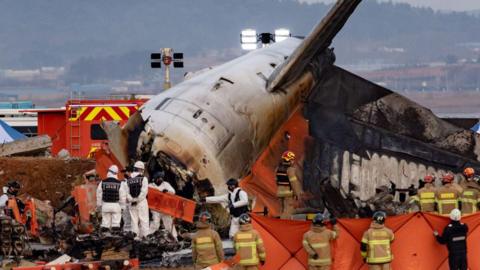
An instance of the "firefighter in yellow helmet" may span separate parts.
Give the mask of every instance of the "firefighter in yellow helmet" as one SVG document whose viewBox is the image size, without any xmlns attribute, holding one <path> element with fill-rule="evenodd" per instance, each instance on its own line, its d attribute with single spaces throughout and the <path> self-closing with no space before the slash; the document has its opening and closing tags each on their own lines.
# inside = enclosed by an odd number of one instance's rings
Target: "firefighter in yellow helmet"
<svg viewBox="0 0 480 270">
<path fill-rule="evenodd" d="M 329 270 L 332 263 L 330 248 L 330 242 L 338 237 L 339 230 L 336 224 L 336 219 L 331 217 L 330 222 L 333 226 L 333 231 L 325 227 L 326 221 L 324 215 L 319 213 L 314 218 L 312 222 L 312 226 L 310 230 L 304 234 L 303 239 L 303 244 L 304 248 L 308 254 L 308 260 L 309 270 Z"/>
<path fill-rule="evenodd" d="M 370 270 L 390 270 L 391 268 L 390 264 L 393 259 L 393 255 L 391 249 L 391 244 L 394 239 L 394 233 L 384 225 L 386 219 L 386 215 L 383 211 L 374 212 L 373 221 L 369 229 L 363 235 L 361 243 L 361 254 L 365 261 L 368 265 Z"/>
<path fill-rule="evenodd" d="M 192 237 L 192 257 L 194 264 L 195 269 L 202 269 L 212 265 L 220 263 L 224 259 L 224 255 L 222 243 L 221 239 L 219 235 L 216 231 L 212 230 L 210 226 L 211 216 L 208 212 L 202 212 L 199 216 L 199 220 L 197 221 L 196 226 L 198 230 Z"/>
<path fill-rule="evenodd" d="M 431 213 L 435 212 L 436 205 L 435 198 L 436 189 L 434 185 L 435 179 L 434 175 L 425 175 L 424 180 L 425 186 L 418 190 L 417 195 L 411 197 L 410 202 L 411 205 L 416 205 L 420 211 L 425 212 L 431 212 Z"/>
<path fill-rule="evenodd" d="M 459 201 L 461 193 L 453 184 L 454 176 L 449 173 L 442 176 L 442 182 L 443 186 L 437 189 L 436 194 L 436 201 L 438 208 L 438 213 L 441 215 L 448 216 L 453 209 L 459 208 Z"/>
<path fill-rule="evenodd" d="M 285 219 L 290 217 L 293 211 L 293 205 L 295 200 L 302 196 L 302 188 L 298 178 L 298 172 L 294 162 L 295 160 L 295 154 L 291 151 L 287 151 L 282 154 L 281 161 L 276 171 L 277 196 L 280 200 L 281 206 L 281 213 L 280 217 Z"/>
<path fill-rule="evenodd" d="M 478 211 L 478 208 L 480 200 L 480 186 L 477 182 L 477 180 L 475 177 L 475 172 L 473 168 L 467 167 L 463 172 L 466 179 L 462 184 L 463 190 L 460 197 L 462 211 L 461 211 L 463 215 L 472 214 Z"/>
<path fill-rule="evenodd" d="M 259 233 L 255 230 L 253 230 L 249 214 L 245 213 L 239 217 L 240 229 L 234 236 L 234 247 L 237 255 L 239 255 L 239 261 L 238 265 L 240 270 L 257 270 L 259 264 L 263 265 L 265 264 L 266 256 L 264 245 Z"/>
</svg>

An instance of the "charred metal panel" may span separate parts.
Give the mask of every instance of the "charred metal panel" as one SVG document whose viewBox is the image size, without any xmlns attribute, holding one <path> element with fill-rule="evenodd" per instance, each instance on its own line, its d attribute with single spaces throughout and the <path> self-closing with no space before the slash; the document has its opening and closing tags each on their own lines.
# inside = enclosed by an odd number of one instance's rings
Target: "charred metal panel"
<svg viewBox="0 0 480 270">
<path fill-rule="evenodd" d="M 316 86 L 309 100 L 306 112 L 310 125 L 310 133 L 315 139 L 314 146 L 306 157 L 304 187 L 316 196 L 308 203 L 313 207 L 333 206 L 338 199 L 338 194 L 332 196 L 324 191 L 330 186 L 339 189 L 339 193 L 348 201 L 348 197 L 356 197 L 360 200 L 366 200 L 375 194 L 375 188 L 382 185 L 389 185 L 391 181 L 397 184 L 397 188 L 407 188 L 412 184 L 418 187 L 418 182 L 427 172 L 439 177 L 447 171 L 457 174 L 457 180 L 461 180 L 461 169 L 465 166 L 480 166 L 478 159 L 478 135 L 468 130 L 463 129 L 438 118 L 429 110 L 389 90 L 365 80 L 338 67 L 332 67 Z M 353 209 L 342 209 L 344 214 L 351 213 Z"/>
<path fill-rule="evenodd" d="M 448 166 L 457 166 L 446 158 L 444 162 L 433 156 L 440 154 L 472 161 L 478 160 L 477 146 L 478 135 L 468 130 L 463 129 L 438 118 L 429 110 L 391 91 L 367 81 L 338 67 L 333 67 L 324 80 L 319 82 L 309 101 L 307 117 L 311 120 L 311 131 L 313 136 L 338 145 L 362 155 L 362 151 L 367 148 L 377 147 L 392 151 L 398 151 L 425 159 L 429 161 L 443 163 Z M 366 136 L 368 132 L 381 133 L 374 136 Z M 412 143 L 417 145 L 418 150 L 410 147 Z M 406 148 L 410 150 L 403 151 Z"/>
</svg>

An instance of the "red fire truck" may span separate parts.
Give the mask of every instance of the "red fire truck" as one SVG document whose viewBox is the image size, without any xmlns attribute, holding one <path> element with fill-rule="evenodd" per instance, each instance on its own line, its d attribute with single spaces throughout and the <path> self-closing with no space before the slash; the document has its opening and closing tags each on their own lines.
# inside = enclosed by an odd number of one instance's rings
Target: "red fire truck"
<svg viewBox="0 0 480 270">
<path fill-rule="evenodd" d="M 79 157 L 89 157 L 93 152 L 101 147 L 102 143 L 107 142 L 107 137 L 100 125 L 102 121 L 119 121 L 121 125 L 125 124 L 129 117 L 138 110 L 139 107 L 149 99 L 145 98 L 137 98 L 133 99 L 125 98 L 118 98 L 114 99 L 72 99 L 67 102 L 64 108 L 28 110 L 38 113 L 38 135 L 49 135 L 52 140 L 52 154 L 56 155 L 63 149 L 68 150 L 70 156 Z"/>
</svg>

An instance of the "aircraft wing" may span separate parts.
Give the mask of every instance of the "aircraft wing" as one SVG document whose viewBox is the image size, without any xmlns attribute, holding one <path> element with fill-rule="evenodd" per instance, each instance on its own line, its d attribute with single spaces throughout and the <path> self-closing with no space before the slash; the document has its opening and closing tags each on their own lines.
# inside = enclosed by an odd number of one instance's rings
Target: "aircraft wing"
<svg viewBox="0 0 480 270">
<path fill-rule="evenodd" d="M 280 88 L 283 88 L 294 82 L 297 79 L 304 73 L 309 65 L 314 62 L 318 62 L 317 58 L 328 49 L 331 44 L 333 39 L 342 28 L 350 16 L 362 0 L 338 0 L 337 2 L 324 18 L 303 41 L 288 58 L 287 60 L 274 71 L 268 80 L 267 85 L 267 89 L 270 91 L 274 91 Z"/>
</svg>

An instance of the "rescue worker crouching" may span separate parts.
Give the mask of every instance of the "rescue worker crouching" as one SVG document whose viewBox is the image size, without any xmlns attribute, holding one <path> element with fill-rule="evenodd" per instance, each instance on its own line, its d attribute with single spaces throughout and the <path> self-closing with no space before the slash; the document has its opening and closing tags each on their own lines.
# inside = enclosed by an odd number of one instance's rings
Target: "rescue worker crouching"
<svg viewBox="0 0 480 270">
<path fill-rule="evenodd" d="M 210 196 L 205 198 L 204 201 L 209 204 L 212 203 L 221 203 L 228 204 L 229 211 L 231 216 L 231 220 L 229 233 L 229 237 L 232 238 L 239 229 L 239 217 L 243 214 L 249 212 L 249 205 L 248 196 L 246 192 L 242 190 L 239 186 L 238 180 L 231 178 L 226 183 L 228 187 L 228 194 L 225 194 L 217 196 Z"/>
<path fill-rule="evenodd" d="M 442 236 L 437 231 L 433 231 L 437 241 L 441 244 L 446 244 L 448 249 L 449 255 L 449 266 L 451 270 L 467 270 L 467 242 L 468 226 L 465 224 L 460 222 L 461 218 L 461 212 L 457 209 L 453 209 L 450 213 L 450 217 L 451 221 L 444 229 Z"/>
<path fill-rule="evenodd" d="M 425 186 L 419 189 L 417 195 L 411 197 L 410 202 L 411 205 L 416 205 L 421 212 L 428 212 L 432 213 L 436 212 L 436 203 L 435 199 L 436 189 L 434 185 L 435 177 L 431 175 L 425 175 L 424 180 Z"/>
<path fill-rule="evenodd" d="M 455 187 L 453 185 L 454 176 L 450 173 L 446 173 L 442 178 L 442 182 L 443 186 L 438 188 L 436 192 L 436 200 L 438 208 L 438 213 L 441 215 L 448 216 L 450 212 L 454 209 L 458 209 L 459 205 L 460 191 Z"/>
<path fill-rule="evenodd" d="M 374 212 L 373 221 L 369 229 L 363 235 L 361 243 L 361 254 L 365 261 L 368 265 L 370 270 L 390 270 L 390 264 L 393 259 L 393 255 L 391 251 L 391 244 L 394 239 L 394 233 L 384 225 L 386 219 L 386 215 L 383 211 Z"/>
<path fill-rule="evenodd" d="M 464 176 L 466 177 L 466 181 L 463 182 L 462 186 L 463 190 L 460 197 L 461 207 L 463 215 L 472 214 L 477 212 L 480 200 L 480 186 L 477 182 L 477 180 L 475 177 L 475 172 L 473 168 L 468 167 L 464 171 Z"/>
<path fill-rule="evenodd" d="M 266 260 L 266 255 L 264 246 L 263 241 L 258 232 L 252 228 L 251 219 L 248 213 L 243 213 L 239 218 L 240 229 L 234 236 L 233 241 L 234 247 L 237 255 L 239 255 L 239 260 L 238 264 L 240 270 L 257 270 L 259 264 L 264 265 Z"/>
<path fill-rule="evenodd" d="M 148 191 L 148 179 L 144 176 L 145 166 L 143 162 L 137 161 L 134 165 L 132 174 L 130 178 L 126 180 L 128 190 L 127 195 L 127 201 L 130 205 L 131 231 L 136 235 L 136 239 L 140 239 L 148 235 L 150 230 L 149 225 L 149 211 L 147 199 L 146 199 Z"/>
<path fill-rule="evenodd" d="M 333 226 L 333 231 L 325 227 L 326 221 L 323 214 L 317 214 L 314 218 L 312 222 L 312 227 L 309 231 L 304 234 L 303 239 L 303 244 L 304 248 L 308 254 L 308 260 L 309 270 L 329 270 L 332 263 L 331 253 L 330 248 L 330 242 L 338 238 L 339 232 L 338 227 L 336 224 L 336 219 L 334 218 L 330 219 L 330 222 Z"/>
<path fill-rule="evenodd" d="M 192 237 L 192 257 L 194 264 L 195 269 L 202 269 L 212 265 L 217 264 L 223 261 L 224 257 L 222 242 L 220 237 L 218 233 L 211 228 L 211 215 L 207 212 L 200 213 L 199 218 L 196 224 L 197 231 Z"/>
<path fill-rule="evenodd" d="M 107 174 L 107 178 L 105 179 L 98 185 L 96 193 L 97 199 L 97 208 L 101 209 L 102 219 L 101 228 L 102 232 L 107 232 L 111 230 L 116 233 L 120 232 L 121 214 L 122 211 L 121 206 L 126 200 L 126 190 L 121 187 L 121 183 L 118 179 L 118 168 L 115 164 L 109 167 Z"/>
<path fill-rule="evenodd" d="M 173 217 L 153 210 L 152 211 L 152 221 L 150 225 L 150 233 L 156 232 L 160 227 L 160 222 L 162 222 L 164 226 L 165 230 L 169 231 L 176 240 L 178 236 L 176 229 L 173 223 Z M 175 189 L 171 186 L 169 182 L 164 181 L 165 173 L 162 171 L 158 171 L 153 175 L 152 182 L 149 186 L 162 192 L 166 193 L 175 194 Z"/>
<path fill-rule="evenodd" d="M 277 196 L 280 200 L 281 206 L 280 213 L 280 217 L 283 219 L 290 218 L 293 211 L 293 204 L 295 200 L 302 196 L 302 188 L 299 182 L 297 174 L 297 170 L 294 163 L 295 159 L 295 154 L 291 151 L 287 151 L 282 154 L 281 161 L 276 171 Z"/>
</svg>

